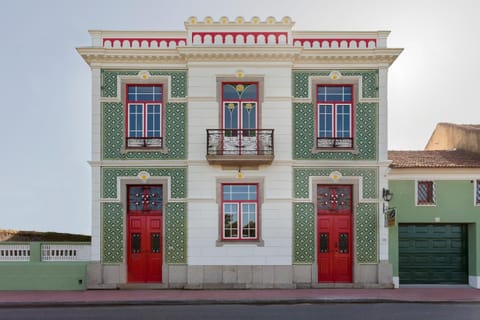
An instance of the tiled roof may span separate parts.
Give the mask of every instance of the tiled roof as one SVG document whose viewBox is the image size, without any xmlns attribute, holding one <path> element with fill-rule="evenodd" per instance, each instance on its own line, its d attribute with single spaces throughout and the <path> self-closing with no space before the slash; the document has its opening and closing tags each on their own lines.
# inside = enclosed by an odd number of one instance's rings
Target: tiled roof
<svg viewBox="0 0 480 320">
<path fill-rule="evenodd" d="M 460 150 L 439 150 L 435 151 L 388 151 L 388 157 L 392 162 L 391 167 L 394 168 L 480 168 L 480 154 L 468 151 Z"/>
</svg>

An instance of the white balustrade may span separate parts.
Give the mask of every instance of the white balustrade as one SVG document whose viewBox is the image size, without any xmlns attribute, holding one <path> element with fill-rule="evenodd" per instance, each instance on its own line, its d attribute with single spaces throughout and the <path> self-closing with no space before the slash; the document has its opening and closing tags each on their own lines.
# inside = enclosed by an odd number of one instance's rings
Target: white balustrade
<svg viewBox="0 0 480 320">
<path fill-rule="evenodd" d="M 5 262 L 26 261 L 30 261 L 30 244 L 0 244 L 0 262 Z"/>
<path fill-rule="evenodd" d="M 90 260 L 90 245 L 72 244 L 41 244 L 41 261 L 49 262 L 50 261 L 86 261 Z"/>
</svg>

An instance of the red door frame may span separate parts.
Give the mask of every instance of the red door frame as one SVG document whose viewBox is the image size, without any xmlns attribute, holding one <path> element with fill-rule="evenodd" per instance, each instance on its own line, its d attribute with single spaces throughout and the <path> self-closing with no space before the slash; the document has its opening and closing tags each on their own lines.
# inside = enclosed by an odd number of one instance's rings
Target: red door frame
<svg viewBox="0 0 480 320">
<path fill-rule="evenodd" d="M 337 283 L 337 282 L 350 283 L 353 281 L 353 240 L 353 185 L 317 185 L 317 256 L 318 282 Z M 328 188 L 328 192 L 320 194 L 320 186 L 322 191 Z M 342 194 L 336 194 L 337 190 L 342 190 Z"/>
<path fill-rule="evenodd" d="M 158 185 L 128 185 L 127 188 L 127 242 L 126 254 L 127 258 L 127 281 L 139 283 L 157 283 L 162 282 L 163 250 L 163 220 L 162 209 L 163 205 L 162 201 L 163 197 L 162 186 Z M 154 195 L 156 197 L 154 201 L 161 201 L 155 205 L 149 204 Z M 148 190 L 154 190 L 154 188 L 161 191 L 156 194 Z M 131 190 L 138 191 L 136 196 L 131 194 Z M 138 200 L 131 200 L 135 198 Z"/>
</svg>

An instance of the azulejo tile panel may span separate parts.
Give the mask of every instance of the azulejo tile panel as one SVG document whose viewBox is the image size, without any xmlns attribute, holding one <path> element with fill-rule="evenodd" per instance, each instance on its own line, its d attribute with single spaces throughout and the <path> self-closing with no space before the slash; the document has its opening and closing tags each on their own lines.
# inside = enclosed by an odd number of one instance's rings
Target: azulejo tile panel
<svg viewBox="0 0 480 320">
<path fill-rule="evenodd" d="M 312 176 L 328 177 L 332 171 L 339 171 L 343 177 L 356 176 L 362 177 L 363 183 L 362 187 L 363 191 L 363 199 L 374 199 L 378 198 L 377 191 L 377 182 L 378 170 L 375 168 L 336 168 L 332 167 L 330 168 L 293 168 L 294 180 L 294 197 L 298 199 L 307 199 L 309 196 L 309 191 L 310 185 L 309 178 Z"/>
<path fill-rule="evenodd" d="M 120 168 L 104 167 L 101 169 L 102 181 L 102 198 L 117 199 L 117 177 L 136 177 L 140 171 L 146 171 L 153 177 L 158 177 L 169 176 L 171 179 L 171 197 L 175 199 L 181 199 L 186 198 L 187 188 L 187 184 L 186 180 L 187 174 L 187 168 L 148 168 L 144 167 L 138 168 Z"/>
<path fill-rule="evenodd" d="M 135 151 L 124 151 L 125 135 L 125 109 L 122 103 L 102 103 L 102 156 L 104 160 L 148 160 L 186 159 L 186 131 L 186 103 L 167 103 L 165 107 L 165 145 L 168 150 L 166 153 L 161 152 Z"/>
<path fill-rule="evenodd" d="M 314 102 L 308 103 L 293 103 L 293 119 L 294 132 L 293 143 L 294 147 L 293 156 L 294 159 L 305 160 L 377 160 L 378 130 L 378 103 L 356 103 L 354 111 L 354 142 L 357 148 L 356 152 L 347 151 L 323 152 L 312 152 L 315 146 L 315 109 Z M 362 76 L 362 93 L 364 98 L 378 98 L 378 70 L 345 70 L 341 72 L 342 76 Z M 309 79 L 312 76 L 328 76 L 331 71 L 294 71 L 292 76 L 293 78 L 293 94 L 294 98 L 308 98 L 310 88 Z"/>
<path fill-rule="evenodd" d="M 165 233 L 165 257 L 166 263 L 176 264 L 177 263 L 187 263 L 187 254 L 186 250 L 187 240 L 186 222 L 187 212 L 187 203 L 179 203 L 168 203 L 166 210 Z"/>
<path fill-rule="evenodd" d="M 357 208 L 357 212 L 355 225 L 356 233 L 356 254 L 358 263 L 378 263 L 378 213 L 377 204 L 373 203 L 360 203 Z"/>
<path fill-rule="evenodd" d="M 117 82 L 118 76 L 136 76 L 141 71 L 137 70 L 101 70 L 101 97 L 117 97 Z M 150 70 L 149 72 L 151 76 L 170 76 L 171 80 L 171 92 L 170 96 L 173 98 L 182 98 L 186 97 L 187 93 L 187 75 L 186 71 L 176 71 Z"/>
<path fill-rule="evenodd" d="M 354 137 L 358 152 L 354 153 L 349 151 L 343 152 L 339 151 L 331 152 L 328 151 L 324 152 L 312 153 L 315 143 L 315 110 L 313 104 L 305 103 L 293 103 L 294 119 L 293 128 L 294 134 L 293 139 L 294 151 L 293 158 L 300 160 L 377 160 L 377 152 L 378 122 L 377 117 L 378 103 L 357 103 L 355 109 L 354 118 L 355 116 L 355 133 Z"/>
<path fill-rule="evenodd" d="M 102 246 L 102 251 L 103 263 L 107 264 L 112 263 L 121 263 L 124 259 L 123 255 L 124 239 L 123 235 L 124 225 L 124 218 L 122 208 L 120 203 L 102 203 L 102 223 L 103 227 Z"/>
<path fill-rule="evenodd" d="M 309 77 L 314 76 L 329 76 L 331 71 L 339 71 L 342 76 L 362 76 L 362 92 L 363 98 L 378 98 L 378 93 L 379 81 L 378 70 L 324 70 L 320 71 L 298 70 L 293 72 L 293 98 L 308 98 L 308 91 L 312 88 L 309 88 Z M 337 81 L 341 84 L 341 79 Z"/>
<path fill-rule="evenodd" d="M 308 263 L 313 263 L 315 259 L 315 212 L 313 203 L 295 203 L 293 207 L 294 221 L 294 247 L 293 260 L 295 264 Z"/>
</svg>

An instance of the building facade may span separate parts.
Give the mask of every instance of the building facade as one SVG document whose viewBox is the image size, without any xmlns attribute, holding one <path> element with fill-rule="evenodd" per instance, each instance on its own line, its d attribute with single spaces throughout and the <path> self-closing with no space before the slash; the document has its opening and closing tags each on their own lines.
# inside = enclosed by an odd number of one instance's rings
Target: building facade
<svg viewBox="0 0 480 320">
<path fill-rule="evenodd" d="M 389 260 L 388 229 L 384 223 L 382 190 L 387 187 L 387 88 L 388 68 L 402 51 L 386 47 L 388 32 L 345 32 L 293 31 L 294 23 L 290 17 L 246 20 L 240 16 L 234 20 L 190 17 L 183 31 L 91 31 L 92 46 L 77 49 L 92 70 L 92 256 L 88 271 L 88 287 L 155 286 L 173 288 L 246 288 L 348 286 L 393 286 L 392 266 Z"/>
<path fill-rule="evenodd" d="M 460 125 L 449 123 L 438 123 L 424 151 L 389 151 L 389 157 L 392 162 L 389 177 L 389 189 L 393 196 L 389 204 L 390 208 L 394 210 L 396 223 L 392 224 L 389 235 L 390 259 L 393 265 L 394 282 L 396 286 L 404 284 L 468 284 L 473 287 L 480 288 L 480 255 L 478 254 L 480 245 L 480 152 L 478 141 L 480 141 L 480 127 L 476 125 Z"/>
</svg>

